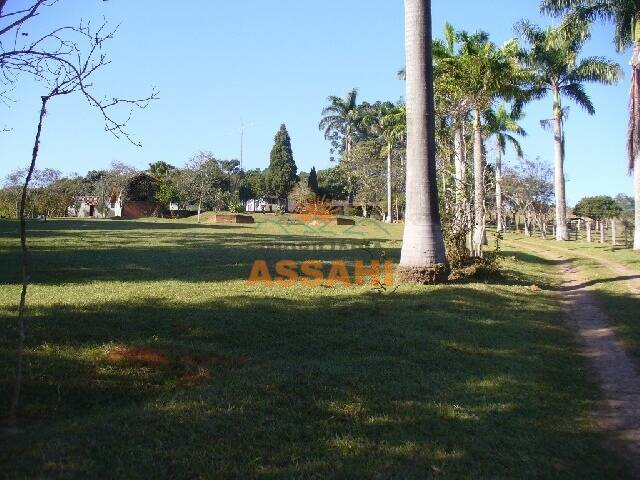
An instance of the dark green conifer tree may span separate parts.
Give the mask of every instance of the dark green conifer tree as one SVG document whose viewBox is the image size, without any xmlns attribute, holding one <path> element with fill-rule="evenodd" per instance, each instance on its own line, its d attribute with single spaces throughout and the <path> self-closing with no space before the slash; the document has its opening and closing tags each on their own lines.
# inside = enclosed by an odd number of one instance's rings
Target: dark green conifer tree
<svg viewBox="0 0 640 480">
<path fill-rule="evenodd" d="M 312 168 L 309 174 L 308 180 L 308 185 L 310 189 L 313 193 L 317 195 L 319 191 L 319 188 L 317 174 L 315 167 L 312 167 Z"/>
<path fill-rule="evenodd" d="M 267 183 L 270 194 L 279 201 L 284 201 L 297 181 L 297 167 L 294 160 L 291 145 L 291 140 L 285 125 L 283 123 L 275 137 L 273 148 L 271 152 L 270 163 L 267 173 Z"/>
</svg>

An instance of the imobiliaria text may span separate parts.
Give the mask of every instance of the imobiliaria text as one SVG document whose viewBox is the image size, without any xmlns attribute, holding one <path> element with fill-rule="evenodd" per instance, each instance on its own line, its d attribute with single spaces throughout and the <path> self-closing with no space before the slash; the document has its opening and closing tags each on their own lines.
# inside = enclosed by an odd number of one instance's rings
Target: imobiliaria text
<svg viewBox="0 0 640 480">
<path fill-rule="evenodd" d="M 368 262 L 355 260 L 351 269 L 346 261 L 338 260 L 329 261 L 313 260 L 302 261 L 286 260 L 280 260 L 273 263 L 271 268 L 267 260 L 255 260 L 248 279 L 248 285 L 264 284 L 291 287 L 299 284 L 310 287 L 318 287 L 322 286 L 331 287 L 338 285 L 357 286 L 371 285 L 376 286 L 383 285 L 390 286 L 394 284 L 394 260 L 372 260 Z"/>
</svg>

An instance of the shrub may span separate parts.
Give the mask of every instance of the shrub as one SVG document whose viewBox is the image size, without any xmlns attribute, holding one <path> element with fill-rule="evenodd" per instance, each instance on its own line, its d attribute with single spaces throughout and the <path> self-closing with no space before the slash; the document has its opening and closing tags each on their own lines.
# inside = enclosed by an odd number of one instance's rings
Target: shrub
<svg viewBox="0 0 640 480">
<path fill-rule="evenodd" d="M 357 208 L 353 207 L 347 207 L 345 210 L 345 215 L 348 216 L 358 216 L 358 212 Z"/>
</svg>

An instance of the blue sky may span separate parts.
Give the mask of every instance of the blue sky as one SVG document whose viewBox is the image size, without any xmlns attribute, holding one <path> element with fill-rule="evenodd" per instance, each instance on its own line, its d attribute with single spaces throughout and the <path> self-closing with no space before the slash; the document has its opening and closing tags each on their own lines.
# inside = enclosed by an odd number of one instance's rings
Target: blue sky
<svg viewBox="0 0 640 480">
<path fill-rule="evenodd" d="M 221 158 L 239 158 L 241 120 L 249 125 L 245 137 L 245 168 L 266 168 L 274 134 L 283 121 L 291 133 L 295 159 L 300 169 L 330 167 L 329 148 L 317 126 L 327 95 L 341 95 L 358 86 L 362 100 L 397 100 L 404 95 L 404 83 L 396 79 L 396 71 L 404 65 L 403 0 L 192 0 L 184 2 L 159 2 L 155 0 L 63 0 L 32 26 L 34 31 L 66 23 L 70 19 L 100 19 L 103 15 L 114 24 L 121 23 L 117 38 L 106 47 L 113 62 L 96 80 L 96 93 L 134 97 L 147 94 L 156 85 L 161 97 L 146 110 L 137 112 L 129 127 L 143 145 L 141 149 L 105 134 L 98 115 L 77 98 L 59 98 L 50 106 L 43 136 L 39 166 L 84 174 L 87 170 L 107 167 L 114 160 L 140 168 L 160 159 L 179 166 L 200 150 L 209 150 Z M 616 56 L 611 41 L 611 26 L 597 27 L 585 54 L 615 57 L 625 69 L 625 81 L 614 87 L 589 86 L 588 90 L 598 110 L 594 118 L 572 106 L 567 126 L 567 188 L 570 204 L 589 194 L 632 193 L 632 182 L 626 173 L 625 144 L 630 52 Z M 459 29 L 488 31 L 498 44 L 513 36 L 513 23 L 524 17 L 545 25 L 553 20 L 539 15 L 537 0 L 433 0 L 434 34 L 439 35 L 446 20 Z M 0 134 L 0 177 L 28 162 L 37 118 L 40 89 L 27 81 L 14 92 L 15 104 L 0 107 L 0 125 L 12 128 L 9 133 Z M 550 117 L 550 99 L 529 105 L 524 124 L 530 135 L 523 142 L 526 154 L 551 161 L 553 153 L 551 134 L 541 129 L 538 121 Z"/>
</svg>

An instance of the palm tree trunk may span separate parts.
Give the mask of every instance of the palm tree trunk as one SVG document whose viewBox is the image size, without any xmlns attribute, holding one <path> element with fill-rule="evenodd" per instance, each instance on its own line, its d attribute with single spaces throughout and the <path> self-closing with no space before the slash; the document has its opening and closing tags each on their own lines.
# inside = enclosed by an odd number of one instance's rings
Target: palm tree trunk
<svg viewBox="0 0 640 480">
<path fill-rule="evenodd" d="M 446 167 L 447 166 L 443 165 L 442 172 L 442 188 L 444 204 L 444 210 L 445 212 L 449 212 L 449 204 L 447 192 L 447 174 Z"/>
<path fill-rule="evenodd" d="M 391 142 L 388 143 L 387 166 L 387 214 L 386 223 L 392 223 L 393 219 L 392 208 L 392 174 L 391 170 L 392 164 L 392 146 Z"/>
<path fill-rule="evenodd" d="M 635 156 L 634 163 L 634 177 L 635 199 L 635 217 L 634 240 L 633 249 L 640 251 L 640 152 Z"/>
<path fill-rule="evenodd" d="M 419 282 L 438 281 L 444 276 L 446 269 L 439 269 L 438 265 L 446 265 L 446 256 L 439 212 L 436 169 L 435 128 L 432 54 L 431 0 L 405 0 L 405 38 L 407 62 L 406 73 L 407 158 L 406 177 L 406 201 L 405 224 L 399 274 Z"/>
<path fill-rule="evenodd" d="M 485 235 L 485 191 L 484 186 L 483 143 L 481 119 L 481 112 L 476 109 L 474 121 L 474 184 L 474 229 L 472 250 L 475 257 L 482 257 L 482 247 L 484 243 Z"/>
<path fill-rule="evenodd" d="M 347 173 L 348 202 L 349 206 L 353 206 L 355 197 L 354 193 L 352 173 L 350 161 L 351 160 L 352 146 L 352 133 L 351 126 L 349 125 L 347 126 L 346 141 L 346 147 Z"/>
<path fill-rule="evenodd" d="M 455 195 L 456 207 L 460 212 L 464 198 L 464 174 L 465 170 L 464 159 L 464 141 L 462 128 L 459 121 L 456 124 L 454 134 L 454 156 L 455 178 Z"/>
<path fill-rule="evenodd" d="M 611 219 L 611 228 L 612 242 L 612 246 L 617 246 L 617 231 L 616 227 L 617 227 L 616 223 L 616 219 Z"/>
<path fill-rule="evenodd" d="M 395 200 L 395 217 L 398 222 L 400 220 L 399 211 L 398 199 L 398 195 L 396 193 Z"/>
<path fill-rule="evenodd" d="M 630 63 L 632 67 L 632 75 L 630 97 L 630 114 L 628 142 L 629 170 L 634 172 L 635 206 L 635 218 L 634 239 L 633 250 L 640 250 L 640 38 L 638 38 L 638 28 L 634 20 L 633 31 L 635 44 L 634 49 Z"/>
<path fill-rule="evenodd" d="M 564 136 L 561 104 L 559 92 L 554 92 L 554 109 L 553 126 L 555 153 L 555 168 L 554 183 L 556 210 L 556 241 L 568 241 L 569 239 L 566 221 L 566 200 L 565 189 L 564 160 L 565 151 L 564 146 Z"/>
<path fill-rule="evenodd" d="M 500 147 L 500 142 L 496 141 L 496 155 L 495 176 L 495 180 L 496 184 L 495 189 L 496 200 L 497 230 L 499 232 L 503 231 L 504 227 L 503 215 L 502 208 L 502 150 Z"/>
</svg>

